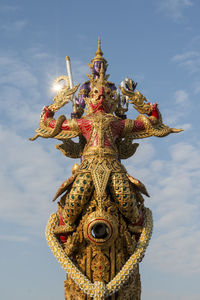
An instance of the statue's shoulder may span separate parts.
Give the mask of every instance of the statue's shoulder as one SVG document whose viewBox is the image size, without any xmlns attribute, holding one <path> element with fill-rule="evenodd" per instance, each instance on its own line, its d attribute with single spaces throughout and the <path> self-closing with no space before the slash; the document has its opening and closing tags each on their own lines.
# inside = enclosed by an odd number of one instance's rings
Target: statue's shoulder
<svg viewBox="0 0 200 300">
<path fill-rule="evenodd" d="M 90 81 L 89 80 L 85 82 L 81 85 L 80 90 L 83 89 L 89 88 L 90 84 Z"/>
<path fill-rule="evenodd" d="M 87 82 L 84 82 L 81 86 L 79 90 L 78 96 L 82 96 L 80 95 L 85 94 L 87 95 L 89 93 L 90 89 L 90 81 L 85 81 Z"/>
<path fill-rule="evenodd" d="M 108 82 L 108 84 L 112 90 L 116 90 L 116 87 L 114 83 L 110 81 L 106 81 Z"/>
<path fill-rule="evenodd" d="M 115 85 L 113 82 L 109 81 L 106 82 L 110 85 Z"/>
</svg>

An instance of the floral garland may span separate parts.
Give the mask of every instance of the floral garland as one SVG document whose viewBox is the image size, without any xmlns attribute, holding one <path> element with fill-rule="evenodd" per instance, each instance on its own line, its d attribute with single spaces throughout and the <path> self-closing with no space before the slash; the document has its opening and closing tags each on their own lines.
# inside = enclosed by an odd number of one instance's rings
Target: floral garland
<svg viewBox="0 0 200 300">
<path fill-rule="evenodd" d="M 93 283 L 84 275 L 82 273 L 74 264 L 66 254 L 61 246 L 58 241 L 55 234 L 54 235 L 54 230 L 58 223 L 58 218 L 55 212 L 50 217 L 46 229 L 46 237 L 48 244 L 50 248 L 57 260 L 61 265 L 66 272 L 79 287 L 82 291 L 91 297 L 96 300 L 102 300 L 118 291 L 122 286 L 130 277 L 133 273 L 139 262 L 141 262 L 144 256 L 145 252 L 150 240 L 152 234 L 153 224 L 152 214 L 149 208 L 145 208 L 144 213 L 144 224 L 143 229 L 136 247 L 135 252 L 131 256 L 117 275 L 107 284 L 97 281 Z"/>
</svg>

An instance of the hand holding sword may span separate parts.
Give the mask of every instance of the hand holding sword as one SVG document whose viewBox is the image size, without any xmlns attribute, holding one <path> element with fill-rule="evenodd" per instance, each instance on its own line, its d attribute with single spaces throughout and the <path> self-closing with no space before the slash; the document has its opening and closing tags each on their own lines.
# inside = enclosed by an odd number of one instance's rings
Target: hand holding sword
<svg viewBox="0 0 200 300">
<path fill-rule="evenodd" d="M 71 67 L 70 60 L 68 56 L 66 56 L 66 64 L 68 75 L 69 76 L 64 75 L 57 77 L 54 83 L 55 87 L 58 92 L 56 96 L 54 97 L 53 102 L 53 103 L 48 106 L 49 111 L 55 112 L 57 111 L 71 100 L 73 104 L 73 111 L 72 115 L 77 113 L 75 94 L 75 93 L 78 89 L 80 84 L 75 85 L 74 87 L 73 82 Z M 65 82 L 65 86 L 63 87 L 59 84 L 64 80 Z"/>
<path fill-rule="evenodd" d="M 66 64 L 67 72 L 69 80 L 69 84 L 71 90 L 72 89 L 74 85 L 73 83 L 73 79 L 72 74 L 71 65 L 69 56 L 66 56 L 65 61 L 66 59 Z M 72 97 L 73 109 L 73 111 L 71 115 L 72 118 L 76 118 L 77 114 L 77 108 L 75 95 L 73 93 Z"/>
</svg>

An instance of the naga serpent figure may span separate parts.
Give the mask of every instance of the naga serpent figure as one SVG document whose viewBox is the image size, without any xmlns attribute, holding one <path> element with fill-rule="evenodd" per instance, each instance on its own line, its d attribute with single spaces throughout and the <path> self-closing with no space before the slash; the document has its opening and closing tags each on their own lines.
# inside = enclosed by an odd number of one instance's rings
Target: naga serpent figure
<svg viewBox="0 0 200 300">
<path fill-rule="evenodd" d="M 114 84 L 108 81 L 106 73 L 107 63 L 103 56 L 99 40 L 98 48 L 95 56 L 90 65 L 93 75 L 88 75 L 89 80 L 82 85 L 76 102 L 77 108 L 71 119 L 66 119 L 63 115 L 54 120 L 54 113 L 71 99 L 77 90 L 79 86 L 72 87 L 66 86 L 54 99 L 54 103 L 44 108 L 41 115 L 40 125 L 31 141 L 39 137 L 56 139 L 63 142 L 56 147 L 66 156 L 73 158 L 81 158 L 81 165 L 75 164 L 72 171 L 72 176 L 63 182 L 55 195 L 54 200 L 60 197 L 57 212 L 51 215 L 46 230 L 46 236 L 48 243 L 56 258 L 67 273 L 67 277 L 65 281 L 65 299 L 125 299 L 141 300 L 141 286 L 138 266 L 143 257 L 152 233 L 152 220 L 151 211 L 145 207 L 143 195 L 149 196 L 145 186 L 138 180 L 129 175 L 121 163 L 121 159 L 127 159 L 134 154 L 138 146 L 133 140 L 152 136 L 163 137 L 180 130 L 164 125 L 157 104 L 148 103 L 145 97 L 139 92 L 135 90 L 136 84 L 128 78 L 120 87 L 121 95 L 117 90 Z M 136 120 L 127 119 L 124 113 L 128 110 L 128 104 L 125 109 L 123 103 L 130 103 L 140 113 Z M 71 141 L 74 137 L 79 137 L 79 142 Z"/>
</svg>

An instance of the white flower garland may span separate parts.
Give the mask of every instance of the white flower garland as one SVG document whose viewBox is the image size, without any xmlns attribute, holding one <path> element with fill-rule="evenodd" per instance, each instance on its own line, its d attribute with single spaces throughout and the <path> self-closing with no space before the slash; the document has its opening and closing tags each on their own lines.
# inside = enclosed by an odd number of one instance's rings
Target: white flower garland
<svg viewBox="0 0 200 300">
<path fill-rule="evenodd" d="M 79 287 L 82 291 L 91 297 L 96 300 L 102 300 L 118 291 L 122 286 L 129 278 L 132 274 L 137 266 L 137 265 L 143 258 L 152 234 L 153 224 L 152 214 L 149 208 L 145 208 L 144 218 L 145 217 L 143 229 L 136 247 L 135 252 L 131 256 L 117 275 L 107 284 L 97 281 L 93 283 L 84 275 L 81 272 L 74 264 L 66 254 L 60 244 L 54 233 L 54 230 L 58 223 L 58 217 L 54 212 L 49 218 L 46 229 L 46 238 L 49 246 L 54 255 L 66 272 Z"/>
</svg>

